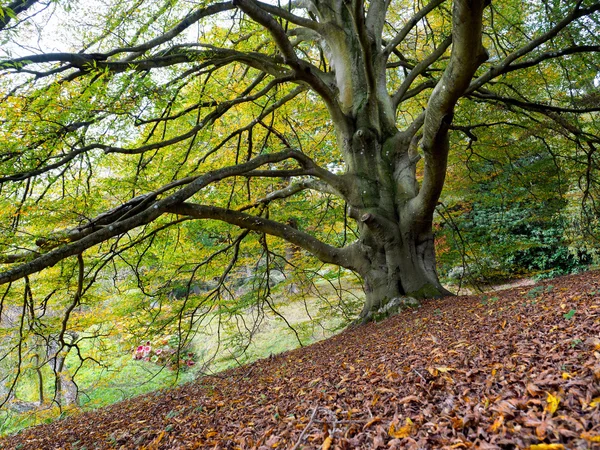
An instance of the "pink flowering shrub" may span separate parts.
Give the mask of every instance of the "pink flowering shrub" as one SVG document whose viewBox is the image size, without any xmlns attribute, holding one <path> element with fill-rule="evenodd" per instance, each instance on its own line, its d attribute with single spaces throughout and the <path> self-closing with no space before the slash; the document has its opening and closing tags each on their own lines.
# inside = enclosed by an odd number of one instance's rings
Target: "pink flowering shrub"
<svg viewBox="0 0 600 450">
<path fill-rule="evenodd" d="M 132 351 L 134 360 L 140 360 L 153 363 L 161 366 L 165 366 L 172 370 L 186 370 L 196 364 L 196 353 L 189 351 L 189 344 L 180 349 L 178 355 L 179 339 L 176 335 L 159 342 L 153 347 L 149 340 L 144 344 L 137 347 Z"/>
<path fill-rule="evenodd" d="M 139 345 L 134 351 L 133 359 L 137 360 L 141 360 L 150 361 L 150 358 L 152 350 L 151 348 L 150 341 L 147 341 L 145 345 Z"/>
</svg>

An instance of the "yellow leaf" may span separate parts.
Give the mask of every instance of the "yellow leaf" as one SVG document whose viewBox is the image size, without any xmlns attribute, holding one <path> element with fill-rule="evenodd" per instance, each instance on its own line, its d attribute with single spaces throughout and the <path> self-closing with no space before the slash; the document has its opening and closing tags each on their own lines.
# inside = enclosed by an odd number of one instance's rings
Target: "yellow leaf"
<svg viewBox="0 0 600 450">
<path fill-rule="evenodd" d="M 363 431 L 365 430 L 374 424 L 380 422 L 381 420 L 381 418 L 377 416 L 373 418 L 363 426 Z"/>
<path fill-rule="evenodd" d="M 378 401 L 380 397 L 379 394 L 376 394 L 371 403 L 371 406 L 374 407 Z"/>
<path fill-rule="evenodd" d="M 562 374 L 562 378 L 565 380 L 567 380 L 573 377 L 571 376 L 573 375 L 568 374 L 570 373 L 564 372 Z"/>
<path fill-rule="evenodd" d="M 490 431 L 494 433 L 498 431 L 498 430 L 504 423 L 504 418 L 501 414 L 494 422 L 490 428 Z"/>
<path fill-rule="evenodd" d="M 448 367 L 436 367 L 436 368 L 439 372 L 444 373 L 450 372 L 455 370 L 454 368 Z"/>
<path fill-rule="evenodd" d="M 581 434 L 581 438 L 590 442 L 596 442 L 600 443 L 600 435 L 593 435 L 589 432 L 585 432 Z"/>
<path fill-rule="evenodd" d="M 560 398 L 552 395 L 553 394 L 548 393 L 547 400 L 547 404 L 545 408 L 545 411 L 550 412 L 548 413 L 553 414 L 558 408 L 558 406 L 560 402 Z"/>
<path fill-rule="evenodd" d="M 162 440 L 165 435 L 165 431 L 163 430 L 149 445 L 147 448 L 147 450 L 154 450 L 158 448 L 158 446 Z"/>
<path fill-rule="evenodd" d="M 563 444 L 534 444 L 529 447 L 529 450 L 564 450 L 565 448 Z"/>
<path fill-rule="evenodd" d="M 328 436 L 324 441 L 322 446 L 322 450 L 329 450 L 333 441 L 332 437 L 330 436 Z"/>
<path fill-rule="evenodd" d="M 405 425 L 398 429 L 395 428 L 395 425 L 392 421 L 388 432 L 391 437 L 397 439 L 401 438 L 405 438 L 409 436 L 413 428 L 414 424 L 410 418 L 406 418 Z"/>
<path fill-rule="evenodd" d="M 599 405 L 600 405 L 600 397 L 596 397 L 590 402 L 589 406 L 593 408 Z"/>
</svg>

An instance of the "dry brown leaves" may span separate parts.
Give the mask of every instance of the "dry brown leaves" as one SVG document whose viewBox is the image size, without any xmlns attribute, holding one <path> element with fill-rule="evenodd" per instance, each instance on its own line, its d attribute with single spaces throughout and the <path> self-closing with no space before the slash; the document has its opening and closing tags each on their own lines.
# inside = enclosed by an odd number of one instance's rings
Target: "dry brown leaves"
<svg viewBox="0 0 600 450">
<path fill-rule="evenodd" d="M 333 338 L 304 349 L 293 351 L 165 392 L 159 392 L 26 431 L 0 442 L 0 449 L 103 449 L 274 449 L 382 449 L 417 448 L 491 449 L 528 448 L 535 450 L 600 448 L 600 272 L 591 272 L 584 275 L 561 278 L 537 287 L 519 288 L 481 296 L 456 297 L 430 302 L 418 310 L 379 323 L 351 329 Z"/>
</svg>

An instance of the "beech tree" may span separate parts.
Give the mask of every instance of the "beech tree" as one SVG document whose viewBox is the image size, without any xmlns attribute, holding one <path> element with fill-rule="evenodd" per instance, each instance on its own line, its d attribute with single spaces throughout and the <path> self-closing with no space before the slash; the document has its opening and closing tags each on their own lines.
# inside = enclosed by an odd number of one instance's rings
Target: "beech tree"
<svg viewBox="0 0 600 450">
<path fill-rule="evenodd" d="M 72 261 L 76 302 L 111 258 L 84 272 L 86 256 L 102 247 L 113 258 L 136 244 L 141 249 L 159 233 L 196 221 L 219 221 L 244 230 L 227 247 L 235 250 L 249 234 L 277 237 L 321 260 L 357 273 L 363 281 L 366 298 L 361 317 L 365 320 L 394 297 L 432 298 L 450 294 L 438 281 L 432 224 L 447 174 L 449 154 L 465 149 L 460 140 L 474 141 L 475 129 L 501 124 L 508 130 L 525 127 L 513 119 L 515 114 L 537 123 L 549 123 L 587 156 L 587 200 L 593 198 L 598 102 L 599 3 L 587 0 L 494 3 L 484 0 L 432 0 L 426 3 L 397 0 L 307 0 L 278 3 L 251 0 L 180 2 L 90 2 L 17 0 L 2 7 L 2 109 L 0 163 L 4 214 L 0 282 L 15 290 L 34 282 L 29 278 L 64 261 Z M 318 225 L 302 228 L 286 213 L 286 204 L 302 197 L 309 217 L 332 200 L 342 206 L 336 220 L 354 239 L 319 232 Z M 511 114 L 506 121 L 485 121 L 490 111 Z M 45 24 L 55 39 L 31 39 Z"/>
</svg>

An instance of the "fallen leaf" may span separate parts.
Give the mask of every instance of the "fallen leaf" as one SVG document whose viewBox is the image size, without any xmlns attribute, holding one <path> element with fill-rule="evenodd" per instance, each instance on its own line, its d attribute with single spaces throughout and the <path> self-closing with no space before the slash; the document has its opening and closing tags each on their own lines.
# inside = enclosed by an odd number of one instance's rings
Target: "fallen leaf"
<svg viewBox="0 0 600 450">
<path fill-rule="evenodd" d="M 547 404 L 545 408 L 545 411 L 549 412 L 550 414 L 554 414 L 558 408 L 559 402 L 560 404 L 560 398 L 548 393 L 547 400 Z"/>
<path fill-rule="evenodd" d="M 363 431 L 365 430 L 374 424 L 380 422 L 381 420 L 381 418 L 377 416 L 373 418 L 363 426 Z"/>
<path fill-rule="evenodd" d="M 540 387 L 533 383 L 528 383 L 526 387 L 528 393 L 532 396 L 537 396 L 543 393 L 543 391 Z"/>
<path fill-rule="evenodd" d="M 405 425 L 398 429 L 395 428 L 395 424 L 393 421 L 390 425 L 388 433 L 390 437 L 399 439 L 400 438 L 405 438 L 409 436 L 414 426 L 413 422 L 410 418 L 406 418 Z"/>
<path fill-rule="evenodd" d="M 600 405 L 600 397 L 596 397 L 590 402 L 589 406 L 593 408 L 599 405 Z"/>
<path fill-rule="evenodd" d="M 322 450 L 329 450 L 332 444 L 333 440 L 331 436 L 328 436 L 324 441 L 322 446 Z"/>
<path fill-rule="evenodd" d="M 152 442 L 148 445 L 147 450 L 155 450 L 159 447 L 158 446 L 164 437 L 165 435 L 165 431 L 163 430 Z"/>
<path fill-rule="evenodd" d="M 535 444 L 530 446 L 528 450 L 564 450 L 565 448 L 563 444 L 545 444 L 541 443 L 543 444 Z"/>
<path fill-rule="evenodd" d="M 489 431 L 493 432 L 493 433 L 497 432 L 500 427 L 504 424 L 504 416 L 501 415 L 497 417 L 493 424 L 489 427 Z"/>
<path fill-rule="evenodd" d="M 585 440 L 591 442 L 595 442 L 600 443 L 600 434 L 597 434 L 593 435 L 589 432 L 583 432 L 580 437 Z"/>
</svg>

